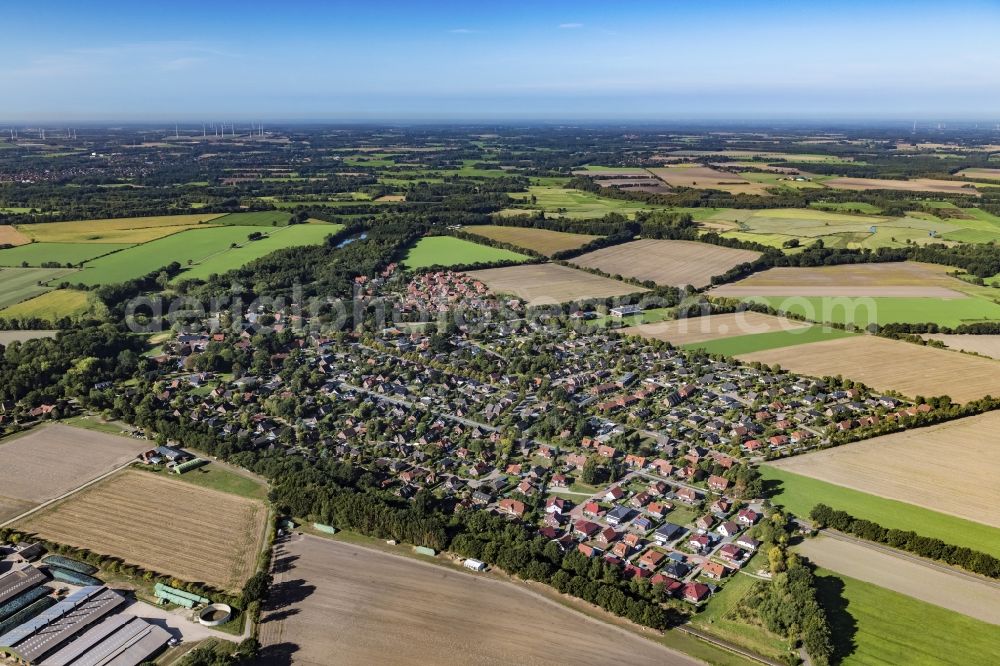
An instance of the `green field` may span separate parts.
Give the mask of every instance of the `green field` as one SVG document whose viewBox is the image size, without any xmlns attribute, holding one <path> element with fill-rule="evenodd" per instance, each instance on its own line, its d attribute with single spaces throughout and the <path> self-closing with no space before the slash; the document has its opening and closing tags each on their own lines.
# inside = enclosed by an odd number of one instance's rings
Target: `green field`
<svg viewBox="0 0 1000 666">
<path fill-rule="evenodd" d="M 423 237 L 407 254 L 402 264 L 410 268 L 424 268 L 437 265 L 448 266 L 509 261 L 518 262 L 530 261 L 531 257 L 507 250 L 484 245 L 448 236 Z"/>
<path fill-rule="evenodd" d="M 214 224 L 234 225 L 243 226 L 283 226 L 287 224 L 291 215 L 284 211 L 263 211 L 232 213 L 213 220 Z"/>
<path fill-rule="evenodd" d="M 846 337 L 854 334 L 840 329 L 818 326 L 785 331 L 776 331 L 764 333 L 743 335 L 683 345 L 684 349 L 700 349 L 712 354 L 718 354 L 730 356 L 786 347 Z"/>
<path fill-rule="evenodd" d="M 205 466 L 197 468 L 180 475 L 174 474 L 165 470 L 157 473 L 172 479 L 178 479 L 202 487 L 253 499 L 266 499 L 267 493 L 267 485 L 245 475 L 239 474 L 217 464 L 210 463 Z"/>
<path fill-rule="evenodd" d="M 933 511 L 910 504 L 880 497 L 785 471 L 763 464 L 759 469 L 769 486 L 780 482 L 778 493 L 771 498 L 774 503 L 782 505 L 798 516 L 807 518 L 810 511 L 817 504 L 822 503 L 857 517 L 877 522 L 885 527 L 913 531 L 921 535 L 940 539 L 947 543 L 968 547 L 1000 557 L 1000 529 Z"/>
<path fill-rule="evenodd" d="M 503 214 L 508 215 L 527 214 L 534 210 L 544 210 L 547 217 L 564 217 L 582 219 L 599 218 L 609 213 L 618 213 L 631 217 L 638 211 L 659 208 L 636 201 L 609 199 L 584 191 L 551 186 L 530 186 L 527 194 L 520 192 L 510 193 L 510 197 L 525 208 L 507 209 Z M 531 204 L 531 197 L 535 197 L 535 202 Z"/>
<path fill-rule="evenodd" d="M 856 210 L 866 214 L 878 214 L 882 211 L 877 207 L 869 203 L 863 202 L 813 202 L 810 207 L 821 210 L 827 210 L 836 212 L 843 211 L 851 211 Z"/>
<path fill-rule="evenodd" d="M 789 297 L 772 296 L 747 299 L 817 321 L 824 321 L 841 324 L 851 323 L 859 327 L 864 327 L 873 322 L 881 325 L 889 323 L 919 323 L 932 322 L 944 326 L 954 327 L 961 324 L 1000 319 L 1000 305 L 981 297 L 946 299 L 923 297 L 885 297 L 863 298 L 837 297 Z"/>
<path fill-rule="evenodd" d="M 40 318 L 51 322 L 64 317 L 72 317 L 85 313 L 88 308 L 88 293 L 83 291 L 67 290 L 54 290 L 10 306 L 0 311 L 0 318 L 12 319 L 29 318 Z"/>
<path fill-rule="evenodd" d="M 962 666 L 971 663 L 997 663 L 1000 659 L 1000 630 L 994 625 L 861 581 L 819 568 L 816 572 L 819 598 L 830 620 L 837 660 L 846 666 L 881 666 L 889 664 L 926 665 L 952 664 Z"/>
<path fill-rule="evenodd" d="M 809 208 L 805 209 L 792 209 L 730 210 L 722 211 L 709 218 L 712 230 L 719 231 L 723 236 L 753 241 L 776 247 L 793 238 L 798 239 L 801 244 L 808 245 L 820 238 L 827 247 L 853 249 L 860 248 L 903 247 L 910 243 L 922 244 L 940 242 L 942 238 L 972 242 L 986 242 L 1000 232 L 1000 227 L 985 217 L 974 215 L 974 219 L 940 219 L 930 214 L 912 213 L 904 217 L 892 218 L 883 216 L 854 214 Z M 840 210 L 850 210 L 860 205 L 844 204 Z M 817 205 L 828 209 L 827 203 Z"/>
<path fill-rule="evenodd" d="M 65 265 L 70 264 L 77 265 L 84 262 L 132 246 L 128 244 L 76 243 L 32 243 L 0 251 L 0 266 L 20 266 L 26 262 L 28 266 L 38 266 L 44 263 L 55 262 Z"/>
<path fill-rule="evenodd" d="M 0 308 L 6 307 L 34 297 L 49 291 L 50 287 L 40 284 L 72 274 L 71 269 L 19 268 L 1 268 L 0 273 Z"/>
<path fill-rule="evenodd" d="M 252 261 L 275 251 L 291 247 L 322 244 L 327 236 L 334 234 L 343 229 L 343 225 L 335 224 L 299 224 L 266 231 L 269 237 L 256 241 L 250 242 L 242 241 L 238 248 L 228 248 L 219 253 L 210 256 L 182 272 L 177 279 L 206 279 L 213 274 L 221 274 L 243 266 Z"/>
</svg>

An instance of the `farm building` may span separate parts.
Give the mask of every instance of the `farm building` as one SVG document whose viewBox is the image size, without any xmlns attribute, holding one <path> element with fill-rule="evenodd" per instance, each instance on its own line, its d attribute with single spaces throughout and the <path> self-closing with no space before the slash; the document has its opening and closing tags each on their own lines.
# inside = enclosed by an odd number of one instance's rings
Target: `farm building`
<svg viewBox="0 0 1000 666">
<path fill-rule="evenodd" d="M 42 573 L 33 567 L 29 566 L 11 571 L 0 576 L 0 604 L 3 604 L 23 593 L 45 582 L 47 579 Z"/>
<path fill-rule="evenodd" d="M 122 666 L 134 666 L 147 661 L 167 644 L 171 636 L 165 629 L 151 625 L 143 620 L 117 612 L 125 603 L 125 597 L 103 586 L 88 586 L 79 589 L 33 618 L 23 623 L 0 636 L 0 653 L 8 655 L 20 664 L 31 665 L 45 663 L 54 666 L 68 666 L 91 663 L 112 663 Z"/>
<path fill-rule="evenodd" d="M 628 316 L 636 315 L 642 312 L 642 308 L 637 305 L 623 305 L 621 306 L 615 307 L 610 310 L 610 315 L 615 318 L 622 318 Z"/>
</svg>

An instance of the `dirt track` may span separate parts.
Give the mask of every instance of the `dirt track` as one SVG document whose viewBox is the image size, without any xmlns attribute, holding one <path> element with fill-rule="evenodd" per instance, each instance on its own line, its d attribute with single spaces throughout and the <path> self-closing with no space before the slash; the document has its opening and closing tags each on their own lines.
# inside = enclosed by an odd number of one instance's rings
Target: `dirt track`
<svg viewBox="0 0 1000 666">
<path fill-rule="evenodd" d="M 697 661 L 615 627 L 580 615 L 512 584 L 439 566 L 318 537 L 297 536 L 275 548 L 275 596 L 266 605 L 259 635 L 264 646 L 262 665 L 296 664 L 329 666 L 339 664 L 422 664 L 475 666 L 496 664 L 600 666 L 619 661 L 630 664 L 689 665 Z"/>
<path fill-rule="evenodd" d="M 865 581 L 980 620 L 1000 625 L 1000 586 L 987 580 L 979 581 L 958 573 L 848 541 L 823 535 L 806 541 L 794 548 L 817 565 L 859 580 Z"/>
</svg>

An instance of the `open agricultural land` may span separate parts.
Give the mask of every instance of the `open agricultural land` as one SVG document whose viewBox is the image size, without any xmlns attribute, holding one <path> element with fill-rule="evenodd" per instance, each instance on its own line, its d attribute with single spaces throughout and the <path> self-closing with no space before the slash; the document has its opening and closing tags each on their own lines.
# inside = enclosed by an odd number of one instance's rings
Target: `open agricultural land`
<svg viewBox="0 0 1000 666">
<path fill-rule="evenodd" d="M 70 264 L 75 266 L 89 260 L 124 249 L 131 247 L 131 244 L 101 243 L 95 243 L 46 242 L 28 244 L 0 251 L 0 266 L 39 266 L 53 262 L 63 265 Z"/>
<path fill-rule="evenodd" d="M 786 243 L 797 242 L 803 247 L 821 239 L 826 248 L 859 249 L 885 247 L 904 247 L 908 244 L 924 244 L 954 241 L 973 242 L 985 242 L 1000 235 L 1000 220 L 991 216 L 980 217 L 970 212 L 967 217 L 951 217 L 943 220 L 933 215 L 910 213 L 902 217 L 891 217 L 814 209 L 790 208 L 749 210 L 737 209 L 721 210 L 702 220 L 701 225 L 705 230 L 719 233 L 724 237 L 754 242 L 777 248 L 784 248 Z M 969 239 L 968 234 L 982 236 L 981 240 Z M 858 204 L 848 204 L 848 211 Z"/>
<path fill-rule="evenodd" d="M 997 444 L 997 434 L 1000 430 L 1000 411 L 988 413 L 879 437 L 793 457 L 771 464 L 777 468 L 861 491 L 912 504 L 1000 528 L 1000 484 L 994 483 L 1000 476 L 1000 448 Z M 933 466 L 933 482 L 928 483 L 928 464 Z"/>
<path fill-rule="evenodd" d="M 696 664 L 694 660 L 614 626 L 598 622 L 526 590 L 522 586 L 446 568 L 337 541 L 298 535 L 275 548 L 276 579 L 259 625 L 264 659 L 275 663 L 326 664 L 333 654 L 342 663 L 417 664 L 543 664 L 570 663 L 596 666 L 606 664 L 610 653 L 627 653 L 629 664 Z"/>
<path fill-rule="evenodd" d="M 127 470 L 100 482 L 19 522 L 18 528 L 49 540 L 123 558 L 127 562 L 188 581 L 202 582 L 227 590 L 236 590 L 253 574 L 263 542 L 267 510 L 261 502 L 190 484 L 183 481 L 136 470 Z"/>
<path fill-rule="evenodd" d="M 813 321 L 847 324 L 862 328 L 871 323 L 932 323 L 953 327 L 959 325 L 1000 319 L 1000 305 L 995 301 L 1000 293 L 989 287 L 981 287 L 948 275 L 949 267 L 913 262 L 883 263 L 794 268 L 775 268 L 752 275 L 740 281 L 711 289 L 711 295 L 746 299 L 764 303 L 776 309 L 789 312 Z"/>
<path fill-rule="evenodd" d="M 37 296 L 50 290 L 49 286 L 44 286 L 46 282 L 71 276 L 74 272 L 69 269 L 37 268 L 0 268 L 0 307 L 8 307 Z"/>
<path fill-rule="evenodd" d="M 170 263 L 177 262 L 187 269 L 179 278 L 206 277 L 213 273 L 222 273 L 279 249 L 296 246 L 322 243 L 325 237 L 338 231 L 342 225 L 297 225 L 272 229 L 263 229 L 253 226 L 208 226 L 187 230 L 87 262 L 70 281 L 88 286 L 118 283 L 139 277 Z M 265 233 L 265 237 L 258 240 L 248 240 L 253 233 Z"/>
<path fill-rule="evenodd" d="M 709 285 L 713 276 L 720 275 L 737 265 L 754 261 L 761 253 L 748 250 L 740 250 L 691 241 L 644 239 L 599 249 L 574 258 L 572 263 L 587 268 L 594 268 L 612 275 L 620 275 L 644 281 L 652 281 L 661 285 L 691 285 L 699 288 Z"/>
<path fill-rule="evenodd" d="M 0 311 L 0 318 L 12 320 L 36 318 L 52 322 L 64 317 L 72 318 L 87 313 L 91 297 L 88 292 L 66 289 L 57 289 L 9 306 Z"/>
<path fill-rule="evenodd" d="M 653 322 L 625 328 L 620 331 L 627 335 L 636 335 L 641 337 L 669 342 L 675 346 L 682 346 L 735 336 L 756 335 L 780 332 L 793 332 L 809 328 L 808 324 L 781 317 L 777 317 L 747 310 L 740 312 Z"/>
<path fill-rule="evenodd" d="M 631 217 L 638 211 L 653 210 L 662 206 L 648 205 L 643 202 L 609 198 L 588 192 L 556 186 L 540 185 L 529 187 L 527 193 L 513 191 L 510 195 L 517 207 L 506 209 L 500 212 L 500 216 L 509 215 L 529 215 L 536 211 L 542 210 L 546 217 L 564 217 L 574 219 L 588 219 L 599 218 L 609 213 L 616 213 Z"/>
<path fill-rule="evenodd" d="M 962 170 L 954 175 L 975 180 L 1000 181 L 1000 168 L 972 168 Z"/>
<path fill-rule="evenodd" d="M 704 342 L 686 344 L 685 348 L 702 350 L 710 354 L 720 354 L 726 356 L 732 356 L 813 343 L 856 335 L 845 330 L 819 325 L 792 330 L 757 334 L 743 335 L 712 340 Z"/>
<path fill-rule="evenodd" d="M 976 335 L 954 334 L 922 334 L 924 339 L 941 341 L 949 349 L 959 350 L 974 353 L 984 356 L 1000 359 L 1000 335 Z"/>
<path fill-rule="evenodd" d="M 817 571 L 818 596 L 830 619 L 836 661 L 845 666 L 874 666 L 887 664 L 940 665 L 967 666 L 971 656 L 991 660 L 1000 653 L 1000 635 L 995 626 L 885 588 L 821 568 Z"/>
<path fill-rule="evenodd" d="M 915 505 L 855 490 L 791 472 L 766 463 L 759 468 L 772 494 L 772 501 L 799 516 L 808 516 L 815 505 L 821 503 L 846 512 L 855 517 L 873 521 L 887 528 L 913 531 L 923 536 L 940 539 L 944 542 L 966 547 L 1000 557 L 1000 530 L 981 523 L 934 511 Z"/>
<path fill-rule="evenodd" d="M 341 230 L 344 225 L 334 224 L 309 224 L 288 226 L 264 231 L 268 235 L 260 240 L 249 242 L 241 240 L 237 247 L 227 249 L 209 256 L 190 267 L 183 270 L 177 279 L 206 279 L 213 274 L 221 274 L 241 267 L 254 260 L 276 251 L 293 247 L 321 244 L 329 236 Z"/>
<path fill-rule="evenodd" d="M 512 262 L 531 261 L 531 257 L 508 250 L 496 248 L 449 236 L 433 236 L 420 239 L 408 252 L 403 262 L 406 267 L 415 269 L 436 266 L 450 266 L 496 262 Z"/>
<path fill-rule="evenodd" d="M 547 256 L 563 251 L 577 249 L 597 239 L 598 236 L 531 228 L 484 225 L 474 225 L 463 228 L 467 232 L 497 241 L 534 251 Z"/>
<path fill-rule="evenodd" d="M 699 165 L 693 166 L 678 166 L 649 169 L 655 176 L 671 187 L 684 187 L 700 189 L 715 189 L 724 191 L 734 194 L 762 194 L 766 192 L 767 185 L 762 183 L 753 183 L 739 175 Z"/>
<path fill-rule="evenodd" d="M 143 243 L 175 233 L 186 228 L 202 225 L 223 216 L 218 213 L 176 215 L 90 220 L 23 225 L 17 228 L 36 242 L 47 243 L 123 243 L 129 244 Z"/>
<path fill-rule="evenodd" d="M 149 445 L 145 442 L 59 424 L 51 424 L 35 428 L 27 434 L 0 440 L 0 523 L 47 501 L 58 497 L 128 462 Z"/>
<path fill-rule="evenodd" d="M 966 296 L 961 290 L 969 287 L 968 283 L 947 275 L 950 267 L 916 262 L 893 262 L 797 268 L 780 267 L 753 274 L 737 282 L 719 286 L 711 290 L 712 295 L 731 297 L 764 296 L 848 296 L 962 298 Z"/>
<path fill-rule="evenodd" d="M 9 245 L 14 246 L 18 246 L 30 243 L 31 239 L 19 231 L 14 227 L 10 225 L 0 225 L 0 246 Z"/>
<path fill-rule="evenodd" d="M 1000 361 L 914 344 L 867 335 L 862 335 L 740 355 L 738 360 L 779 365 L 786 370 L 812 376 L 845 376 L 880 391 L 896 391 L 908 397 L 948 395 L 957 402 L 962 403 L 989 395 L 1000 396 Z"/>
<path fill-rule="evenodd" d="M 526 301 L 531 305 L 550 304 L 593 298 L 606 298 L 644 292 L 649 290 L 562 265 L 545 263 L 470 271 L 469 276 L 484 282 L 494 294 L 512 294 Z"/>
<path fill-rule="evenodd" d="M 794 549 L 820 567 L 885 588 L 990 624 L 1000 625 L 1000 585 L 987 579 L 965 574 L 887 549 L 839 537 L 821 535 L 813 538 L 806 539 Z"/>
<path fill-rule="evenodd" d="M 957 181 L 940 180 L 929 178 L 916 178 L 908 180 L 844 177 L 838 177 L 824 181 L 825 186 L 837 189 L 856 190 L 895 190 L 919 192 L 933 192 L 955 194 L 965 194 L 973 196 L 982 196 L 972 183 Z"/>
</svg>

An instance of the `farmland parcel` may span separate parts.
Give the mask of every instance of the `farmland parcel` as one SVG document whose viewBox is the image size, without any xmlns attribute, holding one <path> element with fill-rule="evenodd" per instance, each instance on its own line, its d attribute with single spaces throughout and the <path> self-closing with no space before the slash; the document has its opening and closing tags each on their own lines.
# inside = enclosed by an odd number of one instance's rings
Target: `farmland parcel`
<svg viewBox="0 0 1000 666">
<path fill-rule="evenodd" d="M 449 236 L 433 236 L 423 238 L 409 251 L 402 263 L 409 268 L 424 268 L 437 265 L 442 266 L 450 266 L 499 262 L 513 262 L 530 261 L 531 257 L 507 250 L 480 244 Z"/>
<path fill-rule="evenodd" d="M 26 435 L 6 440 L 0 440 L 0 522 L 9 519 L 42 503 L 60 496 L 130 461 L 149 444 L 128 438 L 57 424 L 52 424 L 36 428 Z"/>
<path fill-rule="evenodd" d="M 968 666 L 971 655 L 1000 655 L 1000 635 L 995 626 L 875 585 L 819 568 L 817 572 L 820 603 L 828 610 L 837 655 L 844 666 L 872 666 L 890 664 Z"/>
<path fill-rule="evenodd" d="M 217 212 L 204 214 L 174 215 L 147 217 L 119 218 L 24 225 L 19 227 L 20 231 L 34 240 L 40 242 L 99 243 L 142 243 L 174 233 L 183 229 L 200 225 L 223 216 Z"/>
<path fill-rule="evenodd" d="M 622 334 L 635 335 L 645 338 L 666 341 L 676 346 L 686 345 L 734 336 L 761 334 L 786 331 L 792 332 L 809 328 L 808 324 L 785 318 L 763 314 L 748 310 L 736 313 L 720 314 L 643 324 L 623 329 Z"/>
<path fill-rule="evenodd" d="M 711 277 L 722 274 L 737 265 L 753 261 L 760 256 L 758 252 L 734 249 L 703 243 L 688 241 L 643 239 L 596 250 L 573 259 L 573 263 L 584 267 L 597 269 L 612 275 L 620 275 L 644 281 L 648 280 L 663 285 L 692 285 L 699 288 L 710 284 Z"/>
<path fill-rule="evenodd" d="M 819 342 L 782 349 L 758 352 L 737 356 L 742 361 L 775 364 L 793 372 L 818 377 L 843 375 L 880 391 L 894 390 L 910 397 L 947 395 L 959 403 L 992 395 L 1000 395 L 1000 361 L 873 336 L 863 335 Z"/>
<path fill-rule="evenodd" d="M 590 235 L 555 231 L 544 229 L 483 225 L 474 225 L 463 228 L 467 232 L 534 251 L 549 256 L 557 252 L 579 248 L 599 237 Z"/>
<path fill-rule="evenodd" d="M 127 562 L 188 581 L 203 582 L 226 590 L 236 590 L 253 574 L 263 541 L 267 510 L 263 503 L 142 471 L 126 470 L 33 515 L 18 524 L 19 528 L 53 541 L 123 558 Z"/>
<path fill-rule="evenodd" d="M 949 571 L 944 567 L 932 566 L 916 558 L 910 558 L 851 541 L 822 535 L 804 541 L 794 549 L 817 565 L 921 600 L 992 624 L 1000 625 L 1000 587 L 987 580 Z"/>
<path fill-rule="evenodd" d="M 919 506 L 881 497 L 794 473 L 767 464 L 759 467 L 763 477 L 775 491 L 773 501 L 799 516 L 807 516 L 816 504 L 821 503 L 847 512 L 856 517 L 877 522 L 887 528 L 914 531 L 921 535 L 940 539 L 947 543 L 968 547 L 1000 557 L 1000 529 L 923 508 Z"/>
<path fill-rule="evenodd" d="M 608 655 L 616 651 L 628 654 L 628 664 L 667 664 L 687 666 L 696 662 L 645 639 L 575 613 L 555 603 L 531 594 L 520 586 L 317 537 L 299 536 L 275 548 L 275 565 L 278 572 L 263 614 L 260 630 L 263 658 L 303 664 L 329 664 L 334 654 L 338 664 L 417 664 L 573 664 L 596 666 L 608 663 Z"/>
<path fill-rule="evenodd" d="M 51 287 L 45 286 L 46 282 L 71 275 L 73 271 L 69 269 L 35 268 L 0 268 L 0 308 L 9 306 L 34 297 L 49 291 Z"/>
<path fill-rule="evenodd" d="M 989 413 L 849 444 L 772 463 L 775 467 L 857 490 L 913 504 L 1000 528 L 1000 484 L 994 483 L 1000 476 L 1000 448 L 997 444 L 997 434 L 1000 430 L 1000 412 Z M 933 464 L 933 481 L 928 483 L 928 464 Z"/>
<path fill-rule="evenodd" d="M 484 282 L 492 292 L 499 294 L 513 294 L 533 305 L 558 303 L 591 298 L 605 298 L 648 291 L 639 287 L 557 264 L 536 264 L 472 271 L 468 275 Z"/>
</svg>

